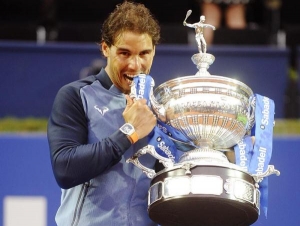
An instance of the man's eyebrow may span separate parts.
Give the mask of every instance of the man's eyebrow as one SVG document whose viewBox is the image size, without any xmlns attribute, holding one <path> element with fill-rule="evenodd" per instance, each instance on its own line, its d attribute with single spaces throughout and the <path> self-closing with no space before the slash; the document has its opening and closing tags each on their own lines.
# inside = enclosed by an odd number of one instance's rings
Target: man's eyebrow
<svg viewBox="0 0 300 226">
<path fill-rule="evenodd" d="M 145 49 L 141 52 L 149 51 L 153 51 L 153 49 L 151 48 L 149 49 Z"/>
<path fill-rule="evenodd" d="M 116 47 L 118 51 L 131 51 L 129 49 L 122 47 L 114 46 Z"/>
<path fill-rule="evenodd" d="M 131 50 L 127 49 L 127 48 L 115 46 L 117 49 L 117 51 L 126 51 L 131 52 Z M 139 51 L 142 52 L 150 52 L 154 50 L 151 48 L 147 49 L 146 49 Z"/>
</svg>

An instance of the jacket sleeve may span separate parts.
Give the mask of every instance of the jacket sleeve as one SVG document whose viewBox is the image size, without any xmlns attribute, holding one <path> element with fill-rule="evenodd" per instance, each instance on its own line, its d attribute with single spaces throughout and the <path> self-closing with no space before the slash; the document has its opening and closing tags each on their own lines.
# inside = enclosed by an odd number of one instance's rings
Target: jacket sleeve
<svg viewBox="0 0 300 226">
<path fill-rule="evenodd" d="M 51 162 L 55 178 L 60 187 L 66 189 L 79 185 L 97 176 L 115 164 L 120 161 L 121 157 L 131 144 L 127 137 L 121 132 L 119 130 L 108 137 L 96 143 L 91 144 L 87 144 L 88 131 L 86 118 L 79 92 L 79 89 L 73 86 L 68 85 L 61 88 L 56 96 L 48 123 L 47 135 L 50 149 Z"/>
</svg>

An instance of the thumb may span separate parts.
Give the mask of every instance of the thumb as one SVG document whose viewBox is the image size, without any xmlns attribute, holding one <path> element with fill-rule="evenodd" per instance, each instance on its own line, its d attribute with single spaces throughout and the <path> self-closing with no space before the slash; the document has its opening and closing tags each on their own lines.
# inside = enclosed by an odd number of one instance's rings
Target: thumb
<svg viewBox="0 0 300 226">
<path fill-rule="evenodd" d="M 126 101 L 126 108 L 130 107 L 134 102 L 132 98 L 129 97 L 129 95 L 125 95 Z"/>
</svg>

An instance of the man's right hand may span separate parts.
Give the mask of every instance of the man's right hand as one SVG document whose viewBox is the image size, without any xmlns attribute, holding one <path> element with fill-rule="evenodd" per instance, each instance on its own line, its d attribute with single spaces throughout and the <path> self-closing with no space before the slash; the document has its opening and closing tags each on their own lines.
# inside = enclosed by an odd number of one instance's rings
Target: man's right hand
<svg viewBox="0 0 300 226">
<path fill-rule="evenodd" d="M 157 121 L 155 116 L 148 106 L 147 103 L 146 99 L 131 99 L 127 94 L 126 97 L 127 102 L 126 107 L 123 113 L 123 115 L 125 122 L 130 123 L 134 127 L 136 132 L 138 135 L 139 139 L 140 139 L 146 136 L 152 131 L 155 126 Z"/>
</svg>

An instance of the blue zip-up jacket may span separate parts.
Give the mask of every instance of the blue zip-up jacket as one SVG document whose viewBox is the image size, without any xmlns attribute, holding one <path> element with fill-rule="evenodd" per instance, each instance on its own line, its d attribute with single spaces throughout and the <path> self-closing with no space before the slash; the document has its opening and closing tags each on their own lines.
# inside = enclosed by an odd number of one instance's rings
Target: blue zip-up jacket
<svg viewBox="0 0 300 226">
<path fill-rule="evenodd" d="M 118 129 L 125 123 L 122 114 L 126 105 L 126 98 L 115 86 L 111 85 L 111 81 L 103 68 L 98 75 L 89 77 L 66 85 L 60 89 L 55 99 L 48 125 L 48 138 L 50 149 L 53 172 L 57 182 L 62 189 L 61 204 L 56 215 L 57 226 L 152 226 L 157 225 L 149 219 L 147 212 L 147 195 L 151 180 L 139 169 L 132 164 L 126 162 L 137 150 L 147 145 L 147 137 L 132 145 L 126 136 Z M 149 155 L 145 155 L 139 160 L 147 167 L 154 168 L 156 159 Z"/>
</svg>

